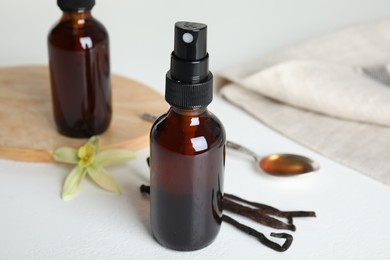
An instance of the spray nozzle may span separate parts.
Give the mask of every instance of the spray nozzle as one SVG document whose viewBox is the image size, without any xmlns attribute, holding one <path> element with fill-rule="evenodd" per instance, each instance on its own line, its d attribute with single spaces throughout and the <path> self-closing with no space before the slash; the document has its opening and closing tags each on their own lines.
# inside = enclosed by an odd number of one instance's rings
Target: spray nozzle
<svg viewBox="0 0 390 260">
<path fill-rule="evenodd" d="M 207 54 L 207 27 L 205 24 L 188 22 L 177 22 L 175 25 L 175 33 L 174 52 L 175 56 L 179 58 L 184 60 L 195 61 L 203 59 Z"/>
</svg>

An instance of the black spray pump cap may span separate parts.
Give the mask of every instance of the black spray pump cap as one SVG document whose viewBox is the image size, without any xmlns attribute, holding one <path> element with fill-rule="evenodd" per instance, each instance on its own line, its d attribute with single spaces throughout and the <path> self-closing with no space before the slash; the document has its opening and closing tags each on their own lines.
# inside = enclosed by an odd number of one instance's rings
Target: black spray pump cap
<svg viewBox="0 0 390 260">
<path fill-rule="evenodd" d="M 57 4 L 60 8 L 61 10 L 66 11 L 87 10 L 88 10 L 92 9 L 95 4 L 95 0 L 57 0 Z"/>
<path fill-rule="evenodd" d="M 207 25 L 199 23 L 183 22 L 177 22 L 175 25 L 174 55 L 179 58 L 185 60 L 191 61 L 195 61 L 200 60 L 206 57 L 207 53 Z"/>
<path fill-rule="evenodd" d="M 199 23 L 187 22 L 176 22 L 175 29 L 174 50 L 171 55 L 171 67 L 166 76 L 166 89 L 165 98 L 167 102 L 173 106 L 185 108 L 194 108 L 206 106 L 212 101 L 212 86 L 213 78 L 208 65 L 209 56 L 207 52 L 207 25 Z"/>
</svg>

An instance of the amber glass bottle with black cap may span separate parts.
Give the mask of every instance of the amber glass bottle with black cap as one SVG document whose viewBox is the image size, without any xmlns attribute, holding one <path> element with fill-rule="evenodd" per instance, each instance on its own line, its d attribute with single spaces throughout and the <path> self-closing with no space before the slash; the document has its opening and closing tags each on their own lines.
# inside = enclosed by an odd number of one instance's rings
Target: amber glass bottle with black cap
<svg viewBox="0 0 390 260">
<path fill-rule="evenodd" d="M 223 125 L 207 108 L 211 101 L 213 92 L 212 85 L 213 77 L 208 67 L 209 58 L 206 47 L 207 25 L 198 23 L 178 22 L 175 25 L 175 41 L 174 50 L 171 55 L 171 67 L 166 76 L 166 87 L 165 98 L 171 107 L 167 113 L 157 119 L 152 128 L 150 137 L 151 159 L 151 223 L 153 235 L 159 243 L 168 248 L 183 251 L 197 250 L 210 244 L 216 237 L 220 229 L 222 213 L 222 203 L 226 137 Z"/>
<path fill-rule="evenodd" d="M 54 117 L 57 128 L 61 134 L 72 137 L 87 137 L 103 133 L 109 126 L 111 119 L 111 86 L 109 52 L 109 41 L 107 29 L 91 15 L 91 10 L 95 4 L 95 0 L 57 0 L 57 4 L 63 12 L 61 19 L 53 28 L 48 35 L 49 60 Z"/>
</svg>

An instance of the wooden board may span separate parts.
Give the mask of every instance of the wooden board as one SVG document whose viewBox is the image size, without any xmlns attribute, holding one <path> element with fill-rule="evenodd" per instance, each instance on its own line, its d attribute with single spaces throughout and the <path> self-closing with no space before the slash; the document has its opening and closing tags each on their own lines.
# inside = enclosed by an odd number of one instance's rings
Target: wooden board
<svg viewBox="0 0 390 260">
<path fill-rule="evenodd" d="M 82 145 L 87 139 L 77 139 L 65 137 L 57 133 L 53 117 L 49 76 L 48 68 L 43 66 L 32 66 L 28 67 L 20 67 L 0 68 L 0 158 L 22 161 L 39 162 L 52 162 L 52 151 L 58 147 L 67 146 L 76 148 Z M 145 112 L 159 115 L 166 111 L 168 107 L 162 96 L 148 87 L 137 82 L 117 75 L 112 75 L 113 115 L 110 127 L 101 137 L 102 148 L 127 148 L 133 150 L 137 150 L 148 146 L 148 139 L 151 123 L 141 119 L 140 115 Z"/>
</svg>

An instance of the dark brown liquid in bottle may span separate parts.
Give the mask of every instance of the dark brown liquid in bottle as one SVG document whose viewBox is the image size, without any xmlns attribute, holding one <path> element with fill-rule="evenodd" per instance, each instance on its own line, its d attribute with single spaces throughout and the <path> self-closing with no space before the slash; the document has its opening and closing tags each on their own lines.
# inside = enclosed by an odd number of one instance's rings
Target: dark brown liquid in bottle
<svg viewBox="0 0 390 260">
<path fill-rule="evenodd" d="M 200 249 L 210 244 L 216 237 L 220 228 L 222 213 L 223 178 L 225 154 L 225 132 L 222 123 L 206 110 L 200 113 L 183 115 L 171 109 L 168 114 L 157 120 L 151 131 L 151 221 L 153 233 L 158 242 L 167 247 L 177 250 L 186 251 Z"/>
<path fill-rule="evenodd" d="M 111 87 L 109 57 L 109 45 L 108 34 L 104 26 L 94 19 L 91 15 L 89 11 L 75 11 L 73 12 L 65 12 L 58 25 L 53 28 L 49 34 L 48 39 L 53 108 L 55 121 L 59 132 L 67 136 L 74 137 L 87 137 L 102 133 L 108 128 L 111 120 Z"/>
</svg>

